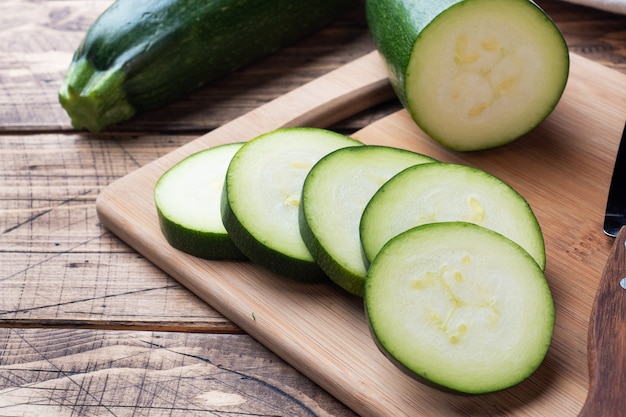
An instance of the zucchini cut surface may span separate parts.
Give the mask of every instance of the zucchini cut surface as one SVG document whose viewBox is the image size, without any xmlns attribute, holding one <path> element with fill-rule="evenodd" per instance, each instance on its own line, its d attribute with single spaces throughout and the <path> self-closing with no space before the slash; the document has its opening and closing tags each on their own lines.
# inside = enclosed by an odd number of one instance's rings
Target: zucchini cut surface
<svg viewBox="0 0 626 417">
<path fill-rule="evenodd" d="M 300 230 L 304 241 L 319 265 L 334 282 L 352 294 L 362 296 L 367 268 L 363 256 L 359 234 L 359 223 L 364 209 L 371 197 L 385 182 L 407 167 L 418 164 L 433 162 L 433 158 L 417 153 L 392 147 L 367 145 L 366 146 L 343 148 L 326 155 L 311 169 L 304 183 L 300 208 Z"/>
<path fill-rule="evenodd" d="M 386 242 L 395 236 L 413 227 L 428 223 L 455 221 L 471 222 L 495 231 L 514 241 L 525 249 L 535 260 L 542 270 L 546 264 L 545 244 L 539 222 L 527 201 L 514 189 L 496 177 L 480 169 L 449 163 L 435 163 L 411 167 L 401 172 L 391 179 L 376 192 L 364 210 L 360 225 L 360 238 L 365 256 L 371 261 Z"/>
<path fill-rule="evenodd" d="M 368 20 L 376 43 L 390 69 L 392 83 L 399 97 L 418 126 L 432 138 L 446 147 L 461 151 L 483 150 L 506 144 L 529 132 L 550 114 L 560 99 L 569 76 L 569 54 L 567 45 L 558 28 L 545 12 L 529 0 L 465 0 L 457 1 L 435 0 L 367 0 Z"/>
<path fill-rule="evenodd" d="M 554 324 L 554 306 L 550 289 L 542 271 L 525 250 L 501 235 L 472 223 L 449 222 L 428 224 L 411 229 L 389 241 L 376 257 L 370 267 L 366 283 L 365 304 L 369 322 L 379 347 L 396 365 L 421 381 L 449 390 L 473 394 L 493 392 L 514 386 L 530 376 L 543 361 L 551 342 Z"/>
<path fill-rule="evenodd" d="M 474 0 L 455 5 L 437 18 L 425 29 L 415 47 L 408 65 L 406 84 L 409 110 L 423 129 L 449 147 L 459 149 L 483 149 L 507 143 L 530 131 L 551 112 L 563 91 L 568 70 L 561 36 L 545 15 L 528 1 Z"/>
<path fill-rule="evenodd" d="M 314 259 L 302 239 L 299 228 L 299 208 L 304 181 L 310 170 L 318 160 L 332 151 L 348 146 L 362 146 L 362 143 L 343 135 L 323 129 L 301 127 L 279 129 L 260 136 L 246 143 L 234 156 L 227 171 L 224 192 L 222 196 L 222 218 L 226 229 L 234 242 L 248 258 L 274 272 L 300 281 L 313 282 L 328 280 Z"/>
<path fill-rule="evenodd" d="M 154 196 L 161 229 L 168 242 L 174 247 L 194 256 L 209 259 L 243 259 L 243 255 L 230 239 L 221 219 L 221 196 L 227 168 L 233 156 L 244 143 L 234 143 L 214 147 L 198 152 L 183 159 L 168 170 L 160 177 L 155 186 Z"/>
</svg>

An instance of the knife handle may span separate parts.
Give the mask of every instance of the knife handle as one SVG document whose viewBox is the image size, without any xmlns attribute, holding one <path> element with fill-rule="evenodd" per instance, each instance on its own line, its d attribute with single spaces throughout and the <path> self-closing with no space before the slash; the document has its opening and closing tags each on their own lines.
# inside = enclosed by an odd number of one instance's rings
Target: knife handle
<svg viewBox="0 0 626 417">
<path fill-rule="evenodd" d="M 591 312 L 588 333 L 588 342 L 589 390 L 587 398 L 579 416 L 584 417 L 609 417 L 626 415 L 626 291 L 624 278 L 626 277 L 626 227 L 622 227 L 617 235 L 599 284 Z"/>
</svg>

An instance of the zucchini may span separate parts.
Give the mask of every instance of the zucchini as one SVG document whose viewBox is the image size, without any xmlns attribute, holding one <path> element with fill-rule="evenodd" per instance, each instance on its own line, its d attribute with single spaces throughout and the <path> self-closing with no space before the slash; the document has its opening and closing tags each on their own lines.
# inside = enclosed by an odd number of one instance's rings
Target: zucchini
<svg viewBox="0 0 626 417">
<path fill-rule="evenodd" d="M 333 282 L 352 294 L 362 297 L 367 269 L 363 256 L 359 232 L 359 224 L 363 211 L 371 197 L 385 182 L 401 171 L 412 165 L 434 162 L 432 158 L 411 151 L 385 146 L 369 145 L 365 146 L 342 148 L 327 155 L 314 165 L 304 181 L 300 209 L 300 232 L 305 243 L 313 257 Z"/>
<path fill-rule="evenodd" d="M 432 138 L 444 146 L 459 151 L 483 150 L 506 144 L 527 133 L 543 121 L 552 111 L 562 96 L 569 74 L 569 57 L 568 48 L 560 31 L 547 14 L 531 1 L 525 0 L 366 0 L 366 17 L 375 45 L 388 66 L 391 83 L 399 99 L 419 127 Z"/>
<path fill-rule="evenodd" d="M 82 42 L 75 52 L 59 91 L 59 99 L 76 129 L 86 129 L 97 132 L 110 125 L 130 119 L 137 113 L 161 107 L 205 83 L 212 81 L 297 40 L 328 23 L 355 2 L 355 0 L 313 0 L 309 1 L 289 0 L 117 0 L 93 23 Z"/>
<path fill-rule="evenodd" d="M 160 177 L 155 186 L 154 197 L 161 231 L 170 245 L 184 252 L 197 257 L 214 260 L 225 259 L 245 259 L 245 257 L 230 239 L 221 219 L 221 196 L 227 169 L 234 154 L 242 147 L 244 143 L 232 143 L 212 147 L 188 156 L 170 168 Z"/>
<path fill-rule="evenodd" d="M 516 191 L 507 184 L 485 171 L 467 166 L 447 163 L 435 163 L 411 167 L 401 172 L 384 184 L 373 196 L 364 210 L 361 219 L 360 234 L 364 255 L 371 261 L 385 243 L 393 237 L 413 227 L 427 223 L 454 221 L 464 221 L 474 223 L 498 232 L 519 244 L 534 258 L 543 271 L 546 264 L 545 244 L 539 222 L 527 201 Z"/>
<path fill-rule="evenodd" d="M 532 257 L 516 243 L 493 231 L 468 222 L 443 222 L 427 224 L 410 229 L 387 242 L 371 264 L 367 277 L 364 300 L 368 320 L 377 345 L 396 365 L 418 380 L 442 389 L 471 394 L 479 394 L 502 390 L 516 385 L 531 375 L 543 361 L 551 343 L 554 327 L 555 314 L 553 298 L 544 274 Z"/>
<path fill-rule="evenodd" d="M 224 225 L 230 237 L 237 247 L 252 261 L 279 275 L 303 282 L 327 282 L 328 278 L 313 258 L 302 239 L 299 228 L 299 208 L 303 184 L 310 170 L 319 159 L 337 149 L 350 146 L 364 146 L 361 142 L 325 129 L 305 127 L 280 128 L 259 136 L 246 143 L 234 156 L 227 170 L 222 197 L 221 213 Z"/>
</svg>

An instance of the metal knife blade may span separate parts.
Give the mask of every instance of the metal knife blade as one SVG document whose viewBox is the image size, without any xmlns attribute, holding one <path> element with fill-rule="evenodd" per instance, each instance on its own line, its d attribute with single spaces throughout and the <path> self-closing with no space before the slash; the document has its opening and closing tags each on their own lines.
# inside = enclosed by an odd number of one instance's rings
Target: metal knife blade
<svg viewBox="0 0 626 417">
<path fill-rule="evenodd" d="M 613 175 L 610 185 L 605 214 L 603 230 L 609 236 L 616 237 L 622 226 L 626 225 L 626 127 L 625 127 L 618 150 L 613 171 Z"/>
<path fill-rule="evenodd" d="M 596 293 L 591 312 L 589 323 L 587 347 L 589 374 L 589 392 L 584 405 L 579 414 L 580 417 L 606 417 L 626 415 L 626 340 L 626 226 L 626 163 L 626 127 L 625 125 L 617 155 L 607 203 L 604 226 L 604 232 L 615 239 Z"/>
</svg>

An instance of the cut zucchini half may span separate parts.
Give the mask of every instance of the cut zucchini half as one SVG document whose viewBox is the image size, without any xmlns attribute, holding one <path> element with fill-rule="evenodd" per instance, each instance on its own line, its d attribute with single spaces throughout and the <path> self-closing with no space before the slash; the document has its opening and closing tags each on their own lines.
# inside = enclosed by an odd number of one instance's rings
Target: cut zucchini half
<svg viewBox="0 0 626 417">
<path fill-rule="evenodd" d="M 431 137 L 446 147 L 461 151 L 482 150 L 506 144 L 529 132 L 550 114 L 562 96 L 569 74 L 569 51 L 561 32 L 547 14 L 530 0 L 367 0 L 368 21 L 375 43 L 390 68 L 390 78 L 399 97 L 418 126 Z"/>
<path fill-rule="evenodd" d="M 527 201 L 514 189 L 496 177 L 482 170 L 468 166 L 446 163 L 435 163 L 411 167 L 401 172 L 391 179 L 375 193 L 363 212 L 360 225 L 360 234 L 361 242 L 366 258 L 371 261 L 386 242 L 395 236 L 413 227 L 427 223 L 458 221 L 471 222 L 495 231 L 518 243 L 533 257 L 541 269 L 545 269 L 546 261 L 545 244 L 539 222 Z"/>
<path fill-rule="evenodd" d="M 541 269 L 525 250 L 504 236 L 475 224 L 462 222 L 425 224 L 404 232 L 387 243 L 371 264 L 366 282 L 365 307 L 372 332 L 379 347 L 396 365 L 418 380 L 442 389 L 471 394 L 487 393 L 512 387 L 529 377 L 543 361 L 552 340 L 555 314 L 551 291 Z"/>
<path fill-rule="evenodd" d="M 313 257 L 333 282 L 351 293 L 362 297 L 367 267 L 363 255 L 359 234 L 359 222 L 364 209 L 371 197 L 384 183 L 396 174 L 410 166 L 434 161 L 434 159 L 418 153 L 391 147 L 371 145 L 367 146 L 344 148 L 333 152 L 325 156 L 311 169 L 304 183 L 300 208 L 300 232 L 305 243 Z"/>
<path fill-rule="evenodd" d="M 245 257 L 230 239 L 221 219 L 221 197 L 226 171 L 233 155 L 240 149 L 243 143 L 234 143 L 213 147 L 196 153 L 185 158 L 173 166 L 160 177 L 154 188 L 154 198 L 161 229 L 167 241 L 174 247 L 193 256 L 211 260 L 228 259 L 244 259 Z"/>
<path fill-rule="evenodd" d="M 249 259 L 271 271 L 283 276 L 304 282 L 328 282 L 328 278 L 317 264 L 301 238 L 299 227 L 299 208 L 303 184 L 310 170 L 323 156 L 339 148 L 364 145 L 362 143 L 341 134 L 319 128 L 295 127 L 279 129 L 260 136 L 246 143 L 234 156 L 227 171 L 224 191 L 222 195 L 222 217 L 224 225 L 234 243 Z"/>
</svg>

